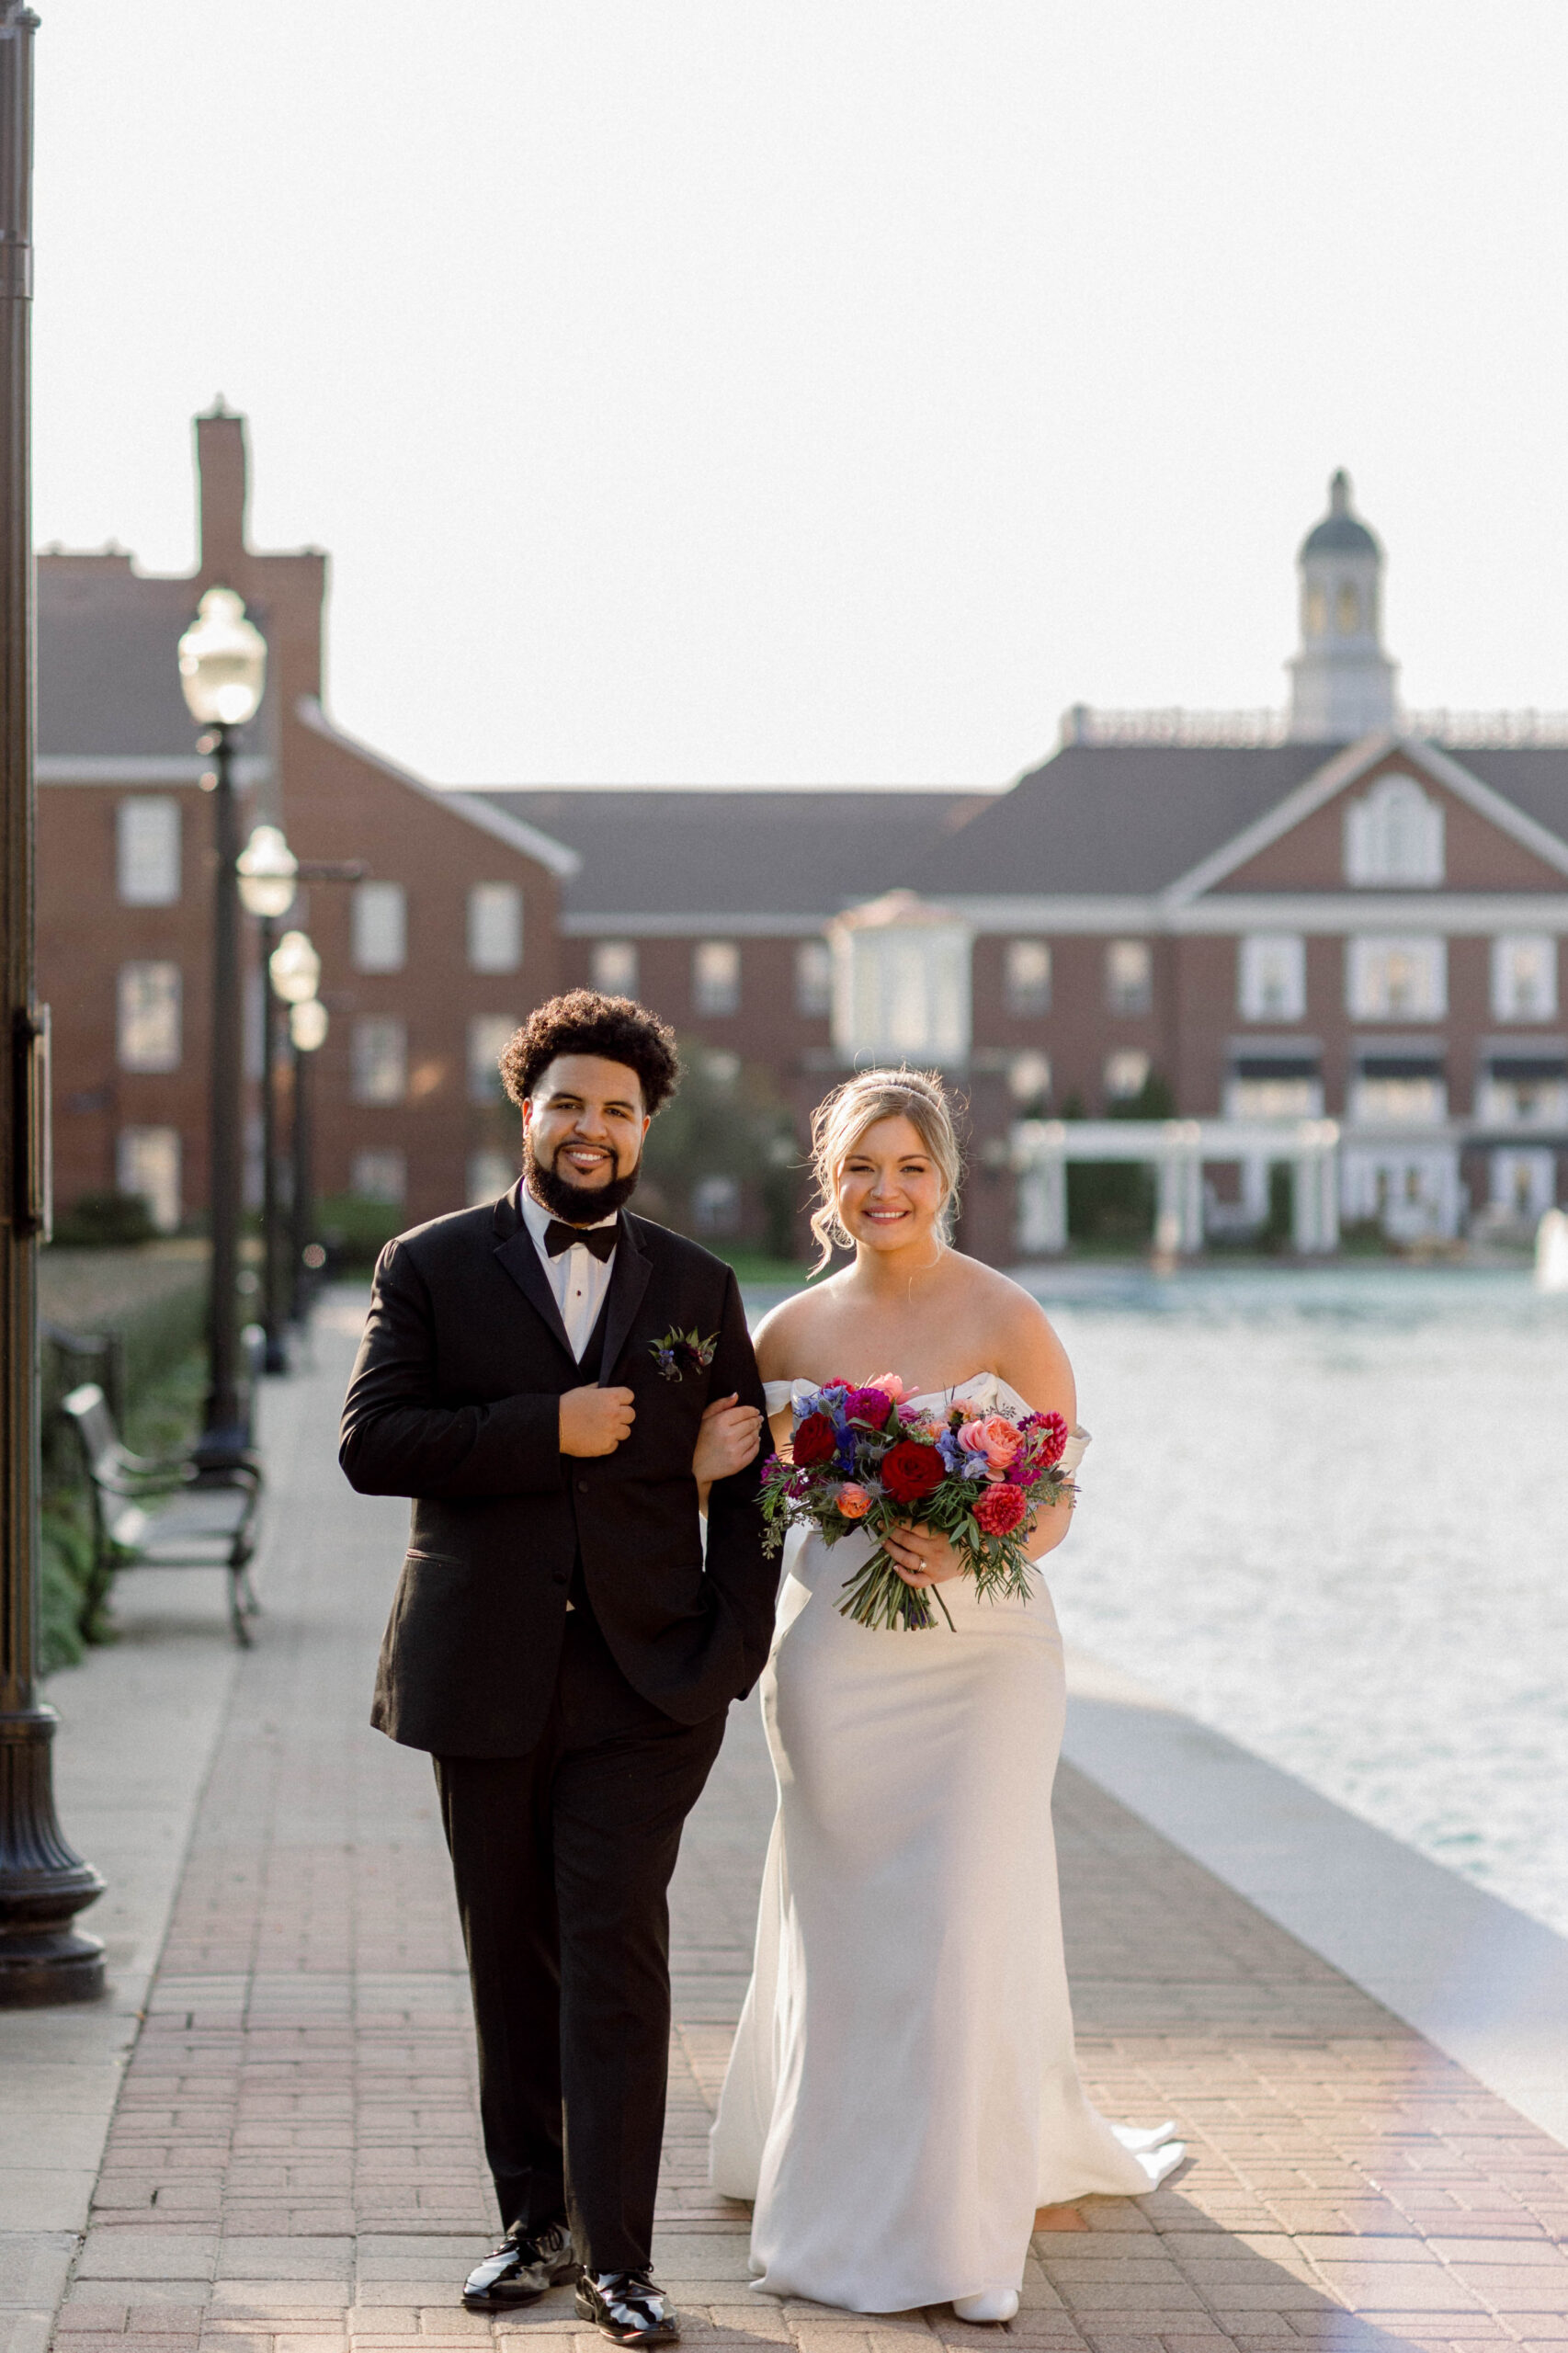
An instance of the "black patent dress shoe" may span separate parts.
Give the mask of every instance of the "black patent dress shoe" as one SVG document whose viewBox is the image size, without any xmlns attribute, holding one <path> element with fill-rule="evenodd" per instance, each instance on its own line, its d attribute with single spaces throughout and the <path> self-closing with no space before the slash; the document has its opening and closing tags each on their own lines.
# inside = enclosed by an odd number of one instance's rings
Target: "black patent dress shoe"
<svg viewBox="0 0 1568 2353">
<path fill-rule="evenodd" d="M 581 2274 L 574 2299 L 578 2315 L 597 2325 L 600 2334 L 614 2343 L 632 2347 L 657 2346 L 677 2342 L 680 2332 L 676 2311 L 653 2280 L 649 2268 Z"/>
<path fill-rule="evenodd" d="M 488 2256 L 469 2274 L 461 2298 L 466 2308 L 476 2311 L 503 2310 L 535 2302 L 553 2286 L 575 2280 L 580 2271 L 568 2225 L 562 2221 L 531 2233 L 515 2225 Z"/>
</svg>

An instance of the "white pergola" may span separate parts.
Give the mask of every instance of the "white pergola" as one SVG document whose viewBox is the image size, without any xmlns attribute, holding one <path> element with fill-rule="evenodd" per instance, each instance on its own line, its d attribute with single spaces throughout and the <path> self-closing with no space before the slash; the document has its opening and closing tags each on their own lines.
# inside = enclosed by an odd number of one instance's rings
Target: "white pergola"
<svg viewBox="0 0 1568 2353">
<path fill-rule="evenodd" d="M 1036 1120 L 1017 1121 L 1011 1131 L 1012 1164 L 1017 1178 L 1017 1247 L 1025 1256 L 1057 1254 L 1067 1246 L 1066 1169 L 1069 1162 L 1125 1162 L 1153 1166 L 1156 1176 L 1156 1243 L 1162 1248 L 1187 1253 L 1201 1249 L 1203 1240 L 1202 1170 L 1205 1164 L 1256 1159 L 1290 1165 L 1293 1173 L 1292 1244 L 1302 1256 L 1334 1251 L 1338 1242 L 1337 1123 L 1327 1120 L 1278 1122 L 1177 1120 Z"/>
</svg>

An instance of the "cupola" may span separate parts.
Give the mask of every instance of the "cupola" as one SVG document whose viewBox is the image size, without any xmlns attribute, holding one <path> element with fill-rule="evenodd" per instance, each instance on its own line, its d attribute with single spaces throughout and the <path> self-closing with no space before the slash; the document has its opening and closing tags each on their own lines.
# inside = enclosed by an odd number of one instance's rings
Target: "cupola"
<svg viewBox="0 0 1568 2353">
<path fill-rule="evenodd" d="M 1301 650 L 1289 665 L 1291 679 L 1290 734 L 1293 739 L 1345 742 L 1397 723 L 1396 667 L 1382 649 L 1381 599 L 1383 551 L 1372 531 L 1352 512 L 1350 477 L 1340 468 L 1329 484 L 1329 512 L 1308 534 L 1299 551 Z"/>
</svg>

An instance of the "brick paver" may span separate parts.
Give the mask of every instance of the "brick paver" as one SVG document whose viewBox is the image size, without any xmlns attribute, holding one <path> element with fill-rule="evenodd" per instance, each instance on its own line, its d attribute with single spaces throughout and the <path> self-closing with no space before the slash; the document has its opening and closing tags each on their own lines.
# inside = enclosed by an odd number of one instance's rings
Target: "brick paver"
<svg viewBox="0 0 1568 2353">
<path fill-rule="evenodd" d="M 201 1809 L 169 1938 L 112 2129 L 88 2233 L 55 2336 L 74 2353 L 395 2353 L 528 2334 L 589 2353 L 564 2291 L 506 2324 L 464 2314 L 455 2291 L 496 2220 L 481 2161 L 465 1980 L 427 1759 L 392 1747 L 364 1726 L 371 1659 L 396 1564 L 403 1507 L 352 1499 L 335 1471 L 333 1423 L 351 1347 L 348 1311 L 337 1308 L 318 1331 L 320 1405 L 299 1459 L 272 1464 L 287 1539 Z M 708 2191 L 704 2140 L 745 1976 L 771 1784 L 755 1717 L 740 1714 L 687 1842 L 676 1893 L 676 2025 L 658 2257 L 695 2347 L 793 2346 L 801 2353 L 907 2353 L 909 2339 L 1089 2348 L 1089 2353 L 1284 2353 L 1305 2338 L 1348 2349 L 1568 2345 L 1568 2154 L 1083 1778 L 1063 1770 L 1057 1808 L 1081 2057 L 1094 2096 L 1110 2114 L 1149 2123 L 1172 2114 L 1193 2155 L 1175 2182 L 1142 2202 L 1094 2199 L 1041 2215 L 1021 2313 L 1006 2332 L 962 2326 L 948 2310 L 869 2318 L 749 2294 L 744 2209 Z"/>
</svg>

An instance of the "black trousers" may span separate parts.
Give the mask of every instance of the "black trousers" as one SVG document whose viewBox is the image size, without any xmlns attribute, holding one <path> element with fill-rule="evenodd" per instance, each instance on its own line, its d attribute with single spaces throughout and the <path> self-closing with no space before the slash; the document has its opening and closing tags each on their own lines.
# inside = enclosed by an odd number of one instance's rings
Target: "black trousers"
<svg viewBox="0 0 1568 2353">
<path fill-rule="evenodd" d="M 547 1728 L 534 1750 L 517 1757 L 440 1757 L 433 1760 L 470 1968 L 478 2048 L 483 2131 L 504 2225 L 537 2229 L 568 2214 L 580 2260 L 597 2271 L 635 2267 L 649 2261 L 665 2106 L 670 2019 L 667 1893 L 685 1820 L 700 1793 L 723 1738 L 723 1712 L 691 1728 L 676 1723 L 634 1692 L 619 1670 L 589 1608 L 568 1612 L 562 1659 Z"/>
</svg>

